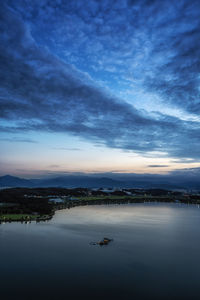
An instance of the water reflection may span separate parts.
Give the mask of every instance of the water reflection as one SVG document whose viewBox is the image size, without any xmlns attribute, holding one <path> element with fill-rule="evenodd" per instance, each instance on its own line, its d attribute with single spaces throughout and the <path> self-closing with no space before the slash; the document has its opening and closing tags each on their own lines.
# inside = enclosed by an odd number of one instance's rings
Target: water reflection
<svg viewBox="0 0 200 300">
<path fill-rule="evenodd" d="M 200 231 L 200 212 L 197 206 L 193 205 L 149 203 L 143 204 L 119 205 L 77 207 L 69 210 L 58 211 L 53 219 L 47 223 L 32 224 L 9 223 L 0 226 L 0 245 L 1 269 L 0 276 L 1 294 L 4 299 L 25 299 L 28 293 L 30 299 L 62 299 L 63 297 L 71 299 L 84 297 L 96 299 L 98 296 L 107 299 L 197 299 L 199 286 L 200 266 L 199 258 L 200 242 L 198 238 Z M 105 247 L 91 246 L 89 242 L 101 240 L 105 236 L 113 238 L 114 242 Z"/>
</svg>

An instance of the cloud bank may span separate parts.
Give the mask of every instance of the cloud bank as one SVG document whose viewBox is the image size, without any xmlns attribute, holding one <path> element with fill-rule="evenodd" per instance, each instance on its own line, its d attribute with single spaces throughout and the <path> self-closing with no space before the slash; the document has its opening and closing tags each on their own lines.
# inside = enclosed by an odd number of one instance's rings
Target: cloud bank
<svg viewBox="0 0 200 300">
<path fill-rule="evenodd" d="M 133 105 L 127 103 L 117 92 L 117 85 L 127 86 L 134 79 L 137 87 L 160 96 L 162 101 L 178 106 L 190 113 L 199 114 L 199 73 L 200 69 L 199 58 L 200 45 L 198 9 L 200 1 L 186 1 L 172 2 L 166 7 L 167 1 L 90 1 L 86 4 L 81 1 L 47 1 L 35 1 L 31 5 L 29 1 L 5 1 L 0 10 L 0 116 L 1 120 L 0 131 L 9 133 L 34 131 L 61 132 L 83 137 L 91 141 L 98 142 L 110 147 L 133 151 L 144 154 L 151 152 L 159 152 L 171 157 L 199 160 L 200 130 L 199 121 L 185 121 L 176 117 L 158 113 L 153 115 L 138 109 Z M 99 86 L 99 77 L 102 72 L 101 81 L 111 87 L 116 81 L 116 94 Z"/>
</svg>

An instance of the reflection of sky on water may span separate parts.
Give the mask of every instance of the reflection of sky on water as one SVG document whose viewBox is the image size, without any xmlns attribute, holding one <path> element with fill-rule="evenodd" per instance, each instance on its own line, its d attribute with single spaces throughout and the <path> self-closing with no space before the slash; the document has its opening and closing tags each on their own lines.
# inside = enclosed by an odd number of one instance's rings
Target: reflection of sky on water
<svg viewBox="0 0 200 300">
<path fill-rule="evenodd" d="M 176 204 L 154 203 L 141 203 L 143 204 L 115 205 L 108 205 L 75 207 L 75 208 L 68 210 L 58 211 L 52 221 L 54 223 L 77 224 L 109 224 L 134 225 L 140 224 L 147 225 L 166 224 L 170 225 L 178 221 L 177 218 L 178 216 L 183 215 L 189 210 L 194 208 L 198 208 L 200 206 L 194 205 L 195 206 L 190 205 L 190 206 L 183 204 Z M 197 210 L 197 217 L 199 213 Z M 184 208 L 184 210 L 180 209 Z M 187 207 L 187 211 L 185 209 Z"/>
<path fill-rule="evenodd" d="M 199 259 L 200 243 L 198 237 L 200 233 L 200 211 L 196 205 L 165 204 L 151 203 L 127 205 L 109 205 L 77 207 L 69 210 L 57 211 L 54 217 L 50 222 L 25 224 L 17 223 L 0 224 L 0 244 L 1 270 L 0 274 L 1 290 L 1 295 L 8 294 L 12 297 L 3 299 L 16 299 L 17 294 L 21 298 L 22 292 L 27 295 L 31 290 L 36 299 L 41 299 L 39 295 L 43 295 L 43 299 L 64 299 L 63 295 L 68 295 L 70 299 L 82 299 L 85 295 L 86 299 L 96 299 L 100 294 L 102 299 L 105 299 L 105 290 L 108 299 L 156 299 L 179 300 L 198 299 L 199 291 L 200 263 Z M 105 236 L 115 239 L 107 247 L 91 246 L 89 242 L 97 242 Z"/>
</svg>

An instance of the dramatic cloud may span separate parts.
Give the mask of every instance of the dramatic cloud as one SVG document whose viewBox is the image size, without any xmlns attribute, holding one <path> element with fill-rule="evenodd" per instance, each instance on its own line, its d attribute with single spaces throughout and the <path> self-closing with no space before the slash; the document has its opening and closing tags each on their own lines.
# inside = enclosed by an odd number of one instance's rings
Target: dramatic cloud
<svg viewBox="0 0 200 300">
<path fill-rule="evenodd" d="M 1 131 L 8 132 L 46 131 L 51 132 L 67 132 L 115 148 L 130 150 L 144 154 L 151 151 L 165 152 L 167 156 L 199 159 L 200 131 L 199 122 L 182 120 L 174 116 L 165 115 L 158 112 L 154 115 L 138 109 L 133 105 L 121 98 L 120 92 L 129 88 L 133 80 L 133 88 L 158 94 L 162 101 L 175 104 L 190 112 L 199 113 L 199 73 L 200 69 L 199 58 L 199 20 L 198 15 L 199 1 L 182 1 L 169 3 L 165 1 L 90 1 L 57 1 L 46 1 L 14 1 L 8 0 L 0 8 L 0 105 Z"/>
<path fill-rule="evenodd" d="M 30 6 L 30 1 L 19 1 L 11 0 L 6 2 L 16 9 L 20 14 L 31 26 L 33 35 L 39 44 L 44 45 L 64 59 L 76 65 L 83 70 L 87 70 L 96 78 L 112 87 L 115 80 L 115 85 L 119 84 L 126 89 L 132 81 L 133 89 L 141 87 L 160 95 L 163 102 L 168 101 L 194 113 L 199 113 L 200 53 L 200 20 L 199 16 L 200 6 L 199 0 L 161 1 L 138 0 L 130 1 L 123 0 L 115 1 L 110 0 L 96 1 L 58 1 L 36 0 Z"/>
</svg>

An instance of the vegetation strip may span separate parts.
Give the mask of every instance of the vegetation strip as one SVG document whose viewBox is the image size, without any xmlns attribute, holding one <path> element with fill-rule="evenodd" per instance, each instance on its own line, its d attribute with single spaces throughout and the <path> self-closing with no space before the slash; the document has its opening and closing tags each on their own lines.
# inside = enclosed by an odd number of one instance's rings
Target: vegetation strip
<svg viewBox="0 0 200 300">
<path fill-rule="evenodd" d="M 50 220 L 54 214 L 56 210 L 75 207 L 78 206 L 90 205 L 113 204 L 139 203 L 146 202 L 172 202 L 200 204 L 200 195 L 189 194 L 185 193 L 155 189 L 148 190 L 136 189 L 108 190 L 106 193 L 101 189 L 96 190 L 83 188 L 70 189 L 60 188 L 12 188 L 10 189 L 0 190 L 0 223 L 5 222 L 10 222 L 15 221 L 27 223 L 33 221 L 37 222 Z"/>
</svg>

